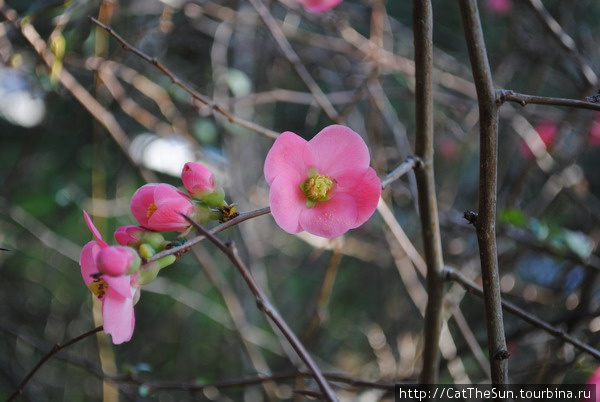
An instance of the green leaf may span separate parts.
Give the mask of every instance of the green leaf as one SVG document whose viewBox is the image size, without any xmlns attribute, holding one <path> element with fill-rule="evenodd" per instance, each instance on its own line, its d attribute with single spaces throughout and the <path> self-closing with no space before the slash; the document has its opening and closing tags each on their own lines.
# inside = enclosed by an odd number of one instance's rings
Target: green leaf
<svg viewBox="0 0 600 402">
<path fill-rule="evenodd" d="M 518 227 L 524 227 L 527 225 L 528 219 L 527 217 L 521 210 L 512 208 L 502 210 L 499 216 L 499 222 L 506 223 Z"/>
</svg>

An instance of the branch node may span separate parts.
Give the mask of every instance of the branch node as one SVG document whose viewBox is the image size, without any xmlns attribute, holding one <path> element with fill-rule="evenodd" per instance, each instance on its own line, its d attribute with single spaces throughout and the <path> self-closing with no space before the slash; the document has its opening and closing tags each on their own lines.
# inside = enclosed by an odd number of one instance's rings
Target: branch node
<svg viewBox="0 0 600 402">
<path fill-rule="evenodd" d="M 464 219 L 467 220 L 468 223 L 476 227 L 477 225 L 478 213 L 475 212 L 470 210 L 466 210 L 463 214 Z"/>
<path fill-rule="evenodd" d="M 505 360 L 509 358 L 510 357 L 510 353 L 506 350 L 498 350 L 494 355 L 494 359 L 497 360 Z"/>
</svg>

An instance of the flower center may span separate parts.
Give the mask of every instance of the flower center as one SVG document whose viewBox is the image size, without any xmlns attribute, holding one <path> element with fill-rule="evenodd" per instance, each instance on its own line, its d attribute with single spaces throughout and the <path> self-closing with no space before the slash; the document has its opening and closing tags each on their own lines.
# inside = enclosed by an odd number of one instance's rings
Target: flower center
<svg viewBox="0 0 600 402">
<path fill-rule="evenodd" d="M 151 203 L 148 207 L 147 214 L 147 218 L 150 218 L 153 214 L 158 208 L 156 204 L 155 203 Z"/>
<path fill-rule="evenodd" d="M 300 185 L 301 188 L 307 198 L 307 207 L 311 208 L 319 201 L 325 201 L 331 199 L 329 194 L 335 183 L 335 179 L 333 179 L 329 176 L 317 174 L 316 172 L 311 172 L 309 178 Z"/>
<path fill-rule="evenodd" d="M 108 288 L 108 284 L 107 283 L 104 279 L 100 277 L 96 277 L 89 285 L 88 283 L 88 287 L 93 294 L 99 299 L 101 299 L 105 294 Z"/>
</svg>

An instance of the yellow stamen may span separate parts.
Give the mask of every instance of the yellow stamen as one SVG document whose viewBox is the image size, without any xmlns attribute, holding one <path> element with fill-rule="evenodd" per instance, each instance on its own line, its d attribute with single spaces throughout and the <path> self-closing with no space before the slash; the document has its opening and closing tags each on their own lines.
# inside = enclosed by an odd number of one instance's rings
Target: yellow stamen
<svg viewBox="0 0 600 402">
<path fill-rule="evenodd" d="M 147 218 L 150 218 L 153 214 L 158 208 L 156 204 L 155 203 L 151 203 L 148 207 L 147 216 Z"/>
<path fill-rule="evenodd" d="M 103 278 L 99 277 L 95 278 L 94 278 L 93 282 L 89 283 L 88 287 L 93 294 L 100 299 L 100 298 L 104 297 L 105 294 L 108 288 L 108 284 L 107 283 Z"/>
<path fill-rule="evenodd" d="M 302 190 L 306 195 L 309 201 L 315 202 L 318 201 L 324 201 L 329 199 L 329 193 L 336 181 L 329 176 L 324 175 L 314 174 L 307 179 L 301 186 Z"/>
</svg>

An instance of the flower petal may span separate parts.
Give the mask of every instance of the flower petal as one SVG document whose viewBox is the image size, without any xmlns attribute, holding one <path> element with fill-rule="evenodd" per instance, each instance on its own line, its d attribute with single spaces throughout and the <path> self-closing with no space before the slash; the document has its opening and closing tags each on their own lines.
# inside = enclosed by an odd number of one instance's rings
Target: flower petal
<svg viewBox="0 0 600 402">
<path fill-rule="evenodd" d="M 135 288 L 132 288 L 131 283 L 131 276 L 127 275 L 118 277 L 112 277 L 107 275 L 103 275 L 102 277 L 108 285 L 108 289 L 111 290 L 125 298 L 131 298 L 135 292 Z"/>
<path fill-rule="evenodd" d="M 101 235 L 98 230 L 93 223 L 91 219 L 85 210 L 83 212 L 84 218 L 89 229 L 92 233 L 94 238 L 98 242 L 101 247 L 106 247 L 107 243 L 103 240 Z"/>
<path fill-rule="evenodd" d="M 356 221 L 351 228 L 355 228 L 363 224 L 370 218 L 376 209 L 381 193 L 381 182 L 374 169 L 370 168 L 360 171 L 355 170 L 346 172 L 336 177 L 338 184 L 334 191 L 348 194 L 354 199 L 357 210 L 357 216 Z"/>
<path fill-rule="evenodd" d="M 278 136 L 267 155 L 264 166 L 264 174 L 267 182 L 270 186 L 277 176 L 281 174 L 290 174 L 293 172 L 302 176 L 308 173 L 308 168 L 303 157 L 304 151 L 307 141 L 294 133 L 290 132 L 285 132 Z"/>
<path fill-rule="evenodd" d="M 84 281 L 88 286 L 93 280 L 92 275 L 99 273 L 96 263 L 96 257 L 101 249 L 96 240 L 92 240 L 85 245 L 82 249 L 80 256 L 79 263 L 81 267 L 81 271 Z"/>
<path fill-rule="evenodd" d="M 361 136 L 349 128 L 341 125 L 332 125 L 323 129 L 312 139 L 307 144 L 304 155 L 305 163 L 309 165 L 317 168 L 319 174 L 328 175 L 334 178 L 341 173 L 347 170 L 354 170 L 368 167 L 370 160 L 369 154 L 367 146 Z"/>
<path fill-rule="evenodd" d="M 132 213 L 136 219 L 142 226 L 146 226 L 148 221 L 148 208 L 154 201 L 154 194 L 156 187 L 160 185 L 157 183 L 149 183 L 139 188 L 133 195 L 131 199 L 130 205 L 130 209 Z"/>
<path fill-rule="evenodd" d="M 111 335 L 113 344 L 119 344 L 130 340 L 133 333 L 135 322 L 135 318 L 132 298 L 122 297 L 121 295 L 108 291 L 102 305 L 103 325 L 104 332 Z"/>
<path fill-rule="evenodd" d="M 339 4 L 343 0 L 302 0 L 305 9 L 310 12 L 317 13 L 325 11 L 330 9 L 334 7 Z"/>
<path fill-rule="evenodd" d="M 300 216 L 300 226 L 308 232 L 321 237 L 332 238 L 340 236 L 353 227 L 357 219 L 357 208 L 356 203 L 352 195 L 340 192 L 334 194 L 330 200 L 317 202 L 313 208 L 307 208 L 303 210 Z"/>
<path fill-rule="evenodd" d="M 302 231 L 299 221 L 300 214 L 306 209 L 306 197 L 300 188 L 300 184 L 303 178 L 294 172 L 287 172 L 277 176 L 272 183 L 270 188 L 269 201 L 271 212 L 277 224 L 284 230 L 289 233 L 297 233 Z"/>
</svg>

